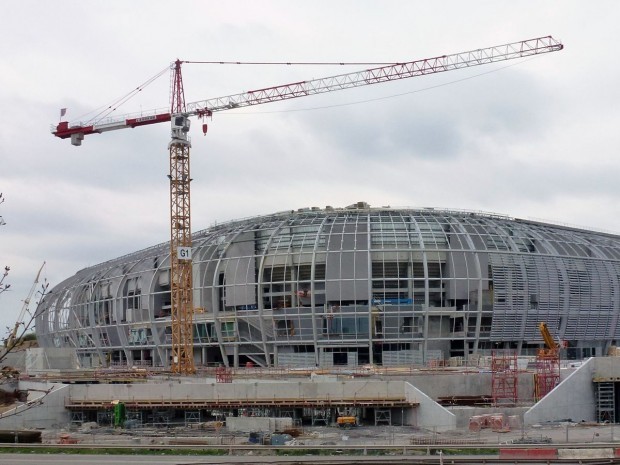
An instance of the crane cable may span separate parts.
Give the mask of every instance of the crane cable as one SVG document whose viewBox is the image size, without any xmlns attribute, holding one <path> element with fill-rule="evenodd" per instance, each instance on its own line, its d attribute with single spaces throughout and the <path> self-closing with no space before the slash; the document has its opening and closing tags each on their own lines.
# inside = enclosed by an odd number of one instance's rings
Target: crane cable
<svg viewBox="0 0 620 465">
<path fill-rule="evenodd" d="M 86 119 L 87 122 L 96 124 L 116 110 L 122 105 L 132 98 L 160 77 L 168 72 L 171 67 L 168 66 L 131 91 L 108 104 L 99 107 L 77 118 L 79 121 L 91 114 L 97 112 L 95 115 Z"/>
<path fill-rule="evenodd" d="M 191 61 L 183 60 L 182 63 L 195 64 L 215 64 L 228 65 L 232 64 L 237 65 L 285 65 L 289 66 L 300 65 L 310 65 L 321 66 L 325 65 L 334 66 L 347 66 L 351 65 L 360 66 L 385 66 L 401 64 L 406 62 L 261 62 L 227 61 Z"/>
<path fill-rule="evenodd" d="M 168 66 L 128 93 L 110 103 L 99 107 L 76 118 L 81 121 L 84 120 L 84 124 L 96 124 L 108 116 L 140 92 L 167 72 L 171 68 Z M 183 60 L 182 63 L 194 64 L 249 65 L 287 65 L 291 66 L 298 65 L 333 65 L 346 66 L 350 65 L 365 66 L 375 66 L 396 64 L 392 62 L 388 63 L 378 62 L 261 62 L 239 61 L 191 61 Z M 93 112 L 95 115 L 89 117 Z"/>
<path fill-rule="evenodd" d="M 412 91 L 381 97 L 353 102 L 316 107 L 297 109 L 267 111 L 255 112 L 246 112 L 243 114 L 266 114 L 311 111 L 356 105 L 389 99 L 413 94 L 446 86 L 461 82 L 496 72 L 522 63 L 538 57 L 534 56 L 525 59 L 519 62 L 508 65 L 489 71 L 480 73 L 460 79 Z M 77 118 L 81 120 L 90 114 L 97 112 L 95 115 L 87 119 L 86 122 L 95 124 L 107 117 L 149 85 L 166 73 L 171 68 L 168 66 L 134 89 L 123 96 L 106 105 L 104 105 Z M 347 66 L 349 65 L 366 66 L 380 66 L 394 64 L 398 64 L 399 62 L 384 63 L 380 62 L 254 62 L 232 61 L 191 61 L 183 60 L 182 63 L 194 64 L 251 65 L 329 65 Z M 231 113 L 238 115 L 240 113 Z"/>
<path fill-rule="evenodd" d="M 395 94 L 369 99 L 351 102 L 314 107 L 295 109 L 250 112 L 248 111 L 242 113 L 234 112 L 223 112 L 220 116 L 237 116 L 244 115 L 267 114 L 286 113 L 311 111 L 350 106 L 385 100 L 423 92 L 434 89 L 451 85 L 501 71 L 507 68 L 519 65 L 527 61 L 537 58 L 539 56 L 532 56 L 511 64 L 503 66 L 493 70 L 483 72 L 455 80 L 411 91 Z"/>
</svg>

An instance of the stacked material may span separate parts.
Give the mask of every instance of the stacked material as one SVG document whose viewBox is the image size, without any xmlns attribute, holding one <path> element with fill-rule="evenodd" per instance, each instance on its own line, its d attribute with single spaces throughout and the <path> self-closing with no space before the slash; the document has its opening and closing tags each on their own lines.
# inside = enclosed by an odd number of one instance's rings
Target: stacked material
<svg viewBox="0 0 620 465">
<path fill-rule="evenodd" d="M 496 432 L 503 432 L 510 431 L 511 425 L 510 417 L 507 422 L 507 420 L 503 413 L 497 414 L 490 414 L 471 416 L 469 424 L 469 430 L 476 433 L 482 429 L 491 429 Z"/>
</svg>

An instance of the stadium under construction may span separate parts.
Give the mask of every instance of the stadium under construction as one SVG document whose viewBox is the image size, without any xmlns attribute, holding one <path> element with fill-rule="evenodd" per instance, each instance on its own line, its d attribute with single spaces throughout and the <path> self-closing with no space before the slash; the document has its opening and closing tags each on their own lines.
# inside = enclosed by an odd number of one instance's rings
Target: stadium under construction
<svg viewBox="0 0 620 465">
<path fill-rule="evenodd" d="M 218 366 L 298 367 L 423 366 L 452 359 L 475 360 L 498 349 L 511 349 L 518 355 L 535 355 L 543 343 L 538 324 L 544 321 L 555 339 L 561 342 L 568 360 L 603 355 L 615 344 L 620 328 L 620 236 L 484 213 L 433 209 L 372 208 L 362 201 L 345 208 L 307 208 L 225 223 L 197 233 L 193 236 L 194 314 L 194 359 L 197 367 Z M 38 343 L 45 348 L 75 348 L 80 367 L 138 366 L 168 368 L 171 354 L 171 306 L 169 248 L 165 243 L 82 270 L 55 287 L 38 306 L 36 327 Z"/>
</svg>

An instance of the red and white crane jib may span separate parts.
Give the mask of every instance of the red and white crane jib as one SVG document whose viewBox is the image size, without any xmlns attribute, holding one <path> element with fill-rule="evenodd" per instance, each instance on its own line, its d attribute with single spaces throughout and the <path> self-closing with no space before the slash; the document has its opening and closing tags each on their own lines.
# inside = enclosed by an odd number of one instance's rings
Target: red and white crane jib
<svg viewBox="0 0 620 465">
<path fill-rule="evenodd" d="M 215 112 L 279 101 L 390 81 L 403 79 L 525 57 L 562 50 L 564 46 L 550 35 L 537 38 L 496 46 L 432 58 L 385 66 L 313 80 L 296 82 L 232 95 L 199 101 L 186 104 L 185 116 L 208 116 Z M 61 122 L 51 132 L 61 139 L 71 137 L 73 145 L 80 145 L 84 135 L 171 121 L 172 115 L 166 111 L 161 112 L 153 111 L 151 115 L 135 117 L 125 116 L 109 119 L 102 123 L 88 124 Z M 177 67 L 182 62 L 176 61 Z"/>
<path fill-rule="evenodd" d="M 374 84 L 464 68 L 520 58 L 562 50 L 564 46 L 551 36 L 546 36 L 502 45 L 432 58 L 401 63 L 318 79 L 287 84 L 196 102 L 186 104 L 188 112 L 202 109 L 214 112 L 284 100 Z"/>
</svg>

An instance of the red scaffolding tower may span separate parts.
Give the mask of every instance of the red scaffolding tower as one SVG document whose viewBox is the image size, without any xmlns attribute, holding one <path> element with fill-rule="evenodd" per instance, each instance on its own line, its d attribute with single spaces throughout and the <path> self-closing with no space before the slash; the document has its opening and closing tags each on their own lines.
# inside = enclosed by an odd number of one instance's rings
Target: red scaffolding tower
<svg viewBox="0 0 620 465">
<path fill-rule="evenodd" d="M 518 377 L 517 356 L 515 351 L 505 350 L 497 350 L 492 352 L 491 368 L 492 376 L 492 396 L 494 404 L 516 404 L 518 399 Z"/>
<path fill-rule="evenodd" d="M 537 401 L 541 399 L 546 395 L 559 383 L 560 377 L 560 344 L 553 338 L 549 329 L 545 322 L 539 322 L 539 330 L 546 346 L 539 349 L 537 355 L 536 361 L 535 392 L 535 398 Z"/>
<path fill-rule="evenodd" d="M 540 349 L 537 355 L 536 362 L 535 393 L 535 398 L 537 401 L 541 399 L 551 391 L 559 383 L 560 377 L 560 365 L 559 348 L 554 348 L 552 349 Z"/>
</svg>

